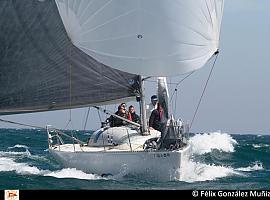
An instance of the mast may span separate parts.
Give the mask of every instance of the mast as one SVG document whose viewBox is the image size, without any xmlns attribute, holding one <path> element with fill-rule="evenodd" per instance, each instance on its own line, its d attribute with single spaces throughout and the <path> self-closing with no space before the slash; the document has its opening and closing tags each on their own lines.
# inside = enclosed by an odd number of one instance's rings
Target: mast
<svg viewBox="0 0 270 200">
<path fill-rule="evenodd" d="M 141 87 L 140 88 L 140 93 L 141 101 L 140 105 L 141 115 L 141 122 L 142 124 L 141 129 L 142 135 L 148 134 L 147 133 L 147 127 L 146 110 L 145 97 L 143 89 L 144 87 L 144 79 L 143 81 L 142 76 L 139 76 L 139 82 Z"/>
</svg>

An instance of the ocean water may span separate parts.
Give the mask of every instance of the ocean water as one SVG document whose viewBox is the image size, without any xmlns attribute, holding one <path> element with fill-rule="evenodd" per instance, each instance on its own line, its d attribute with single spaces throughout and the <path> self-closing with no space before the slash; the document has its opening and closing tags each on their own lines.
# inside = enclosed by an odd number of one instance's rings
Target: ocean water
<svg viewBox="0 0 270 200">
<path fill-rule="evenodd" d="M 0 129 L 1 144 L 0 147 L 0 189 L 41 190 L 47 189 L 51 190 L 97 190 L 101 189 L 112 190 L 133 190 L 138 189 L 145 190 L 199 190 L 214 189 L 218 190 L 223 189 L 243 190 L 256 189 L 270 189 L 270 135 L 260 135 L 232 134 L 217 132 L 195 134 L 189 138 L 192 145 L 192 155 L 190 160 L 184 162 L 181 170 L 183 177 L 179 180 L 164 182 L 156 182 L 139 177 L 126 176 L 125 174 L 115 177 L 105 178 L 95 174 L 88 174 L 76 169 L 62 168 L 50 155 L 47 148 L 47 136 L 45 130 L 31 129 Z M 77 135 L 83 139 L 89 138 L 89 133 L 85 133 L 77 131 Z"/>
</svg>

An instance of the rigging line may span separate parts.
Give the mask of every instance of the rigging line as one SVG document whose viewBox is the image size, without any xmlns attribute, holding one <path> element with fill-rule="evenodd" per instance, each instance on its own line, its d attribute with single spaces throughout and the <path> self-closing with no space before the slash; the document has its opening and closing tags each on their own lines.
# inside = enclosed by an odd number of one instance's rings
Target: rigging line
<svg viewBox="0 0 270 200">
<path fill-rule="evenodd" d="M 97 109 L 98 114 L 100 122 L 102 122 L 101 116 L 100 115 L 100 111 Z"/>
<path fill-rule="evenodd" d="M 128 139 L 130 147 L 130 151 L 132 152 L 132 145 L 131 144 L 129 132 L 127 128 L 126 128 Z"/>
<path fill-rule="evenodd" d="M 71 125 L 72 130 L 73 128 L 72 120 L 71 115 L 72 117 L 71 110 L 72 103 L 71 100 L 72 93 L 71 88 L 71 66 L 72 68 L 71 63 L 71 45 L 70 43 L 67 54 L 68 59 L 69 63 L 68 61 L 69 65 L 67 67 L 67 71 L 69 75 L 69 108 L 70 106 L 69 113 L 69 120 L 64 129 L 66 129 L 70 123 Z M 72 135 L 73 137 L 73 132 Z"/>
<path fill-rule="evenodd" d="M 177 88 L 179 85 L 181 83 L 187 78 L 192 75 L 195 71 L 193 71 L 190 73 L 182 79 L 177 83 L 173 93 L 171 97 L 170 102 L 172 101 L 174 95 L 177 90 Z"/>
<path fill-rule="evenodd" d="M 71 120 L 70 118 L 64 129 L 66 129 L 71 121 Z"/>
<path fill-rule="evenodd" d="M 175 101 L 174 104 L 174 116 L 176 117 L 177 101 L 177 99 L 178 95 L 176 94 L 178 94 L 176 89 Z"/>
<path fill-rule="evenodd" d="M 46 129 L 46 127 L 43 127 L 31 125 L 17 122 L 12 121 L 8 120 L 0 119 L 1 122 L 13 124 L 24 126 L 29 127 L 42 129 Z"/>
<path fill-rule="evenodd" d="M 90 109 L 90 108 L 89 106 L 87 113 L 85 122 L 84 127 L 83 131 L 84 130 L 85 132 L 86 128 L 86 127 L 89 115 Z"/>
<path fill-rule="evenodd" d="M 216 57 L 213 64 L 209 74 L 205 85 L 203 91 L 201 95 L 198 103 L 194 114 L 190 125 L 190 130 L 192 126 L 198 110 L 203 97 L 208 84 L 210 78 L 214 68 L 217 58 L 219 54 L 218 55 L 218 51 L 213 55 L 216 55 Z"/>
<path fill-rule="evenodd" d="M 71 99 L 72 95 L 71 84 L 72 86 L 71 79 L 71 71 L 72 67 L 71 62 L 71 54 L 72 46 L 70 43 L 68 50 L 67 55 L 68 53 L 68 60 L 69 65 L 67 66 L 67 70 L 69 74 L 69 107 L 70 105 L 69 114 L 69 120 L 67 124 L 64 129 L 66 129 L 70 123 L 71 130 L 71 134 L 73 138 L 74 136 L 74 131 L 73 133 L 74 127 L 72 121 L 72 101 Z M 74 151 L 75 153 L 75 144 L 73 139 L 73 143 Z M 75 136 L 77 139 L 77 135 L 75 132 Z"/>
</svg>

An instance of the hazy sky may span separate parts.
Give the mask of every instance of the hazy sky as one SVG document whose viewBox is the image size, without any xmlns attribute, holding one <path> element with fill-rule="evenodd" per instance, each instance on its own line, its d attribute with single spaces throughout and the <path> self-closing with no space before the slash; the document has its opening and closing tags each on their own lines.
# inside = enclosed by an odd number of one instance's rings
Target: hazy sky
<svg viewBox="0 0 270 200">
<path fill-rule="evenodd" d="M 270 134 L 270 96 L 269 92 L 270 86 L 270 14 L 270 0 L 225 0 L 225 6 L 221 30 L 220 47 L 220 54 L 217 61 L 207 89 L 191 131 L 198 132 L 220 131 L 230 133 L 251 133 Z M 199 98 L 213 62 L 213 59 L 204 67 L 194 73 L 178 87 L 176 117 L 180 117 L 185 121 L 191 121 Z M 55 111 L 40 113 L 14 115 L 12 116 L 3 116 L 0 118 L 41 126 L 52 125 L 57 128 L 63 128 L 68 124 L 70 110 L 65 111 Z M 67 128 L 78 129 L 82 129 L 85 121 L 86 108 L 71 110 L 72 124 L 67 125 Z M 91 108 L 87 129 L 94 129 L 99 128 L 100 124 L 98 115 L 96 110 Z M 155 83 L 151 82 L 146 82 L 146 91 L 147 103 L 156 89 Z M 180 80 L 183 76 L 171 78 L 167 81 L 174 83 Z M 5 124 L 0 122 L 0 127 L 19 127 L 14 125 Z M 170 85 L 170 91 L 173 91 L 175 85 Z M 114 106 L 109 107 L 114 111 Z"/>
</svg>

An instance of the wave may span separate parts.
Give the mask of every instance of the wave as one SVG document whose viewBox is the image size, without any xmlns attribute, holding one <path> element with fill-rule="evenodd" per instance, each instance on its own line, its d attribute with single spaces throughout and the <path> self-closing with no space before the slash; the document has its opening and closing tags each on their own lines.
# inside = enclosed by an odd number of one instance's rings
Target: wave
<svg viewBox="0 0 270 200">
<path fill-rule="evenodd" d="M 27 157 L 31 156 L 31 153 L 27 150 L 23 152 L 8 151 L 0 151 L 0 156 L 23 156 Z"/>
<path fill-rule="evenodd" d="M 19 163 L 15 162 L 15 160 L 11 158 L 1 157 L 0 160 L 0 171 L 16 171 L 16 173 L 25 175 L 26 174 L 36 174 L 34 175 L 40 174 L 40 170 L 37 167 L 33 166 L 29 166 L 28 164 L 24 163 Z"/>
<path fill-rule="evenodd" d="M 212 132 L 210 133 L 196 134 L 196 135 L 190 138 L 190 142 L 192 149 L 192 153 L 200 155 L 211 152 L 214 149 L 226 152 L 234 152 L 234 145 L 238 144 L 237 141 L 232 138 L 230 134 L 217 132 Z"/>
<path fill-rule="evenodd" d="M 29 147 L 25 145 L 15 144 L 17 145 L 11 146 L 13 147 L 8 147 L 8 149 L 13 150 L 13 151 L 0 151 L 0 155 L 3 156 L 13 156 L 11 157 L 17 156 L 21 156 L 30 157 L 31 155 L 30 150 L 29 152 Z M 18 151 L 14 151 L 15 149 Z"/>
<path fill-rule="evenodd" d="M 11 147 L 8 147 L 8 149 L 20 148 L 29 149 L 29 147 L 25 145 L 17 144 Z"/>
<path fill-rule="evenodd" d="M 245 175 L 229 166 L 222 165 L 208 164 L 203 163 L 194 161 L 192 157 L 188 160 L 183 160 L 180 171 L 181 176 L 180 181 L 189 182 L 207 181 L 211 180 L 215 180 L 219 178 L 236 175 L 240 176 Z M 232 138 L 230 134 L 218 132 L 210 132 L 208 133 L 197 134 L 190 138 L 191 150 L 191 155 L 197 155 L 202 156 L 207 153 L 211 153 L 213 150 L 217 150 L 225 152 L 234 152 L 234 146 L 238 144 L 236 140 Z"/>
<path fill-rule="evenodd" d="M 42 175 L 47 176 L 51 176 L 57 178 L 71 178 L 82 179 L 89 180 L 106 179 L 102 177 L 95 174 L 88 174 L 80 170 L 78 170 L 74 168 L 65 168 L 57 171 L 49 172 Z"/>
<path fill-rule="evenodd" d="M 237 168 L 236 170 L 241 171 L 247 172 L 254 171 L 259 171 L 264 169 L 262 163 L 258 161 L 255 161 L 253 164 L 253 165 L 246 167 Z"/>
<path fill-rule="evenodd" d="M 49 162 L 50 162 L 50 160 L 44 156 L 34 155 L 31 154 L 29 150 L 29 146 L 17 144 L 11 147 L 8 147 L 8 149 L 13 149 L 13 150 L 17 149 L 20 150 L 20 151 L 0 151 L 0 156 L 8 158 L 18 159 L 19 158 L 26 158 L 38 161 Z M 21 151 L 22 150 L 19 148 L 23 148 L 24 150 L 25 151 Z"/>
<path fill-rule="evenodd" d="M 94 133 L 90 132 L 91 133 L 87 132 L 82 135 L 85 135 L 90 136 Z"/>
<path fill-rule="evenodd" d="M 102 179 L 106 179 L 102 177 L 94 174 L 88 174 L 76 169 L 72 168 L 65 168 L 60 170 L 54 171 L 40 169 L 34 166 L 31 166 L 27 163 L 22 163 L 16 162 L 14 158 L 1 157 L 0 160 L 0 172 L 14 171 L 18 174 L 25 175 L 34 175 L 49 176 L 57 178 L 73 178 L 78 179 L 93 180 Z"/>
<path fill-rule="evenodd" d="M 251 145 L 255 148 L 259 148 L 268 147 L 270 146 L 267 144 L 253 144 Z"/>
<path fill-rule="evenodd" d="M 196 156 L 192 157 L 188 160 L 183 161 L 180 171 L 182 175 L 180 181 L 190 182 L 207 181 L 230 176 L 247 176 L 246 172 L 257 171 L 264 170 L 263 165 L 260 161 L 253 162 L 250 166 L 244 167 L 234 168 L 230 166 L 211 164 L 207 164 L 199 162 L 193 161 Z M 197 134 L 189 139 L 190 141 L 192 149 L 192 154 L 199 156 L 199 158 L 203 157 L 205 153 L 210 153 L 214 150 L 217 150 L 225 152 L 234 152 L 234 146 L 238 144 L 236 140 L 232 138 L 229 134 L 225 133 L 215 132 L 211 132 L 213 133 L 209 133 Z M 252 144 L 253 147 L 256 148 L 268 147 L 268 144 Z"/>
<path fill-rule="evenodd" d="M 180 172 L 181 176 L 180 181 L 189 182 L 189 183 L 193 182 L 204 181 L 215 180 L 219 178 L 236 175 L 242 176 L 243 174 L 239 172 L 234 170 L 232 167 L 228 166 L 218 166 L 214 164 L 206 164 L 198 162 L 196 162 L 192 160 L 184 160 L 181 167 Z"/>
<path fill-rule="evenodd" d="M 65 168 L 57 171 L 53 171 L 40 169 L 28 163 L 22 162 L 18 162 L 18 158 L 26 157 L 30 159 L 47 162 L 50 161 L 45 156 L 33 155 L 30 153 L 29 148 L 28 146 L 19 144 L 15 145 L 7 148 L 11 151 L 0 151 L 0 171 L 15 171 L 15 173 L 23 175 L 34 175 L 49 176 L 57 178 L 71 178 L 82 179 L 91 180 L 100 179 L 104 179 L 106 178 L 93 174 L 88 174 L 76 169 Z"/>
</svg>

